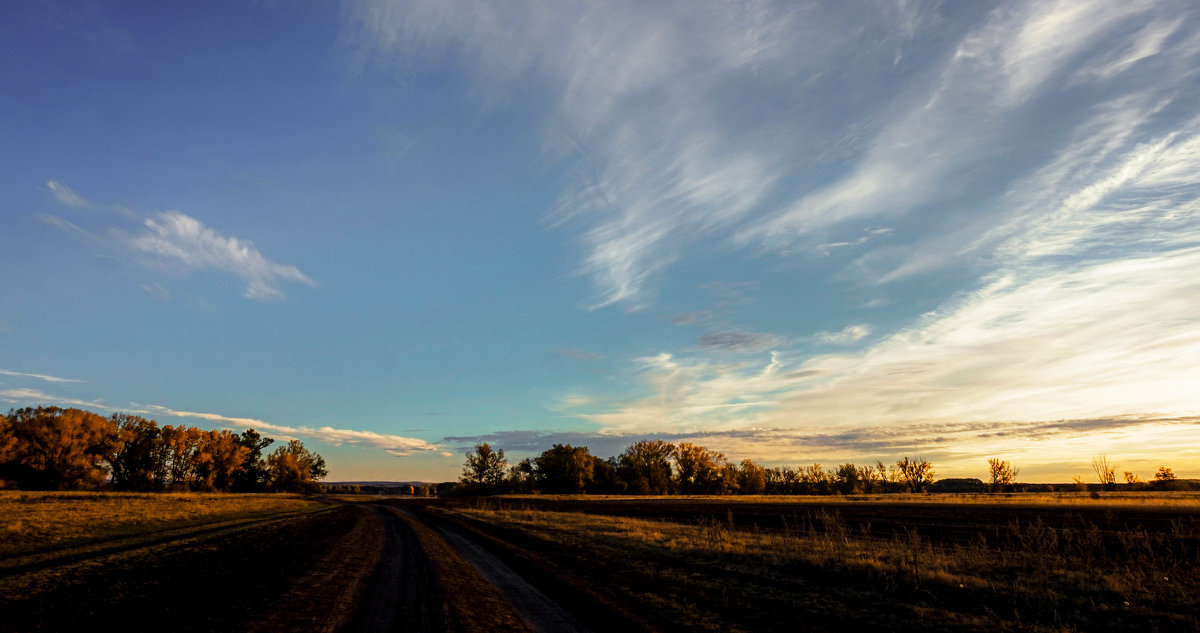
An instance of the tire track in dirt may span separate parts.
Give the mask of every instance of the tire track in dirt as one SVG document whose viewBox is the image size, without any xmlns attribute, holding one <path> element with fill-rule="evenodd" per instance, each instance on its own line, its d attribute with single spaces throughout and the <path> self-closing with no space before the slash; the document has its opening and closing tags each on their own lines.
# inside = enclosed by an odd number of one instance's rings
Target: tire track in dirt
<svg viewBox="0 0 1200 633">
<path fill-rule="evenodd" d="M 411 526 L 393 513 L 376 505 L 370 509 L 377 522 L 382 525 L 385 534 L 380 557 L 373 570 L 354 616 L 341 631 L 345 633 L 360 633 L 388 631 L 408 631 L 423 633 L 445 630 L 444 616 L 428 557 Z"/>
<path fill-rule="evenodd" d="M 482 579 L 491 586 L 515 613 L 520 620 L 521 627 L 507 630 L 528 630 L 537 633 L 590 633 L 594 630 L 514 569 L 484 547 L 466 530 L 454 524 L 424 513 L 418 515 L 401 509 L 392 510 L 420 529 L 428 530 L 427 543 L 431 535 L 452 548 L 456 554 L 466 561 Z M 489 630 L 504 630 L 500 625 Z"/>
<path fill-rule="evenodd" d="M 345 627 L 360 603 L 368 585 L 370 573 L 381 561 L 385 546 L 385 525 L 370 509 L 360 506 L 350 506 L 358 517 L 350 530 L 314 564 L 311 570 L 302 578 L 280 599 L 267 618 L 250 623 L 246 629 L 251 633 L 264 633 L 272 631 L 309 631 L 323 633 L 333 633 Z"/>
</svg>

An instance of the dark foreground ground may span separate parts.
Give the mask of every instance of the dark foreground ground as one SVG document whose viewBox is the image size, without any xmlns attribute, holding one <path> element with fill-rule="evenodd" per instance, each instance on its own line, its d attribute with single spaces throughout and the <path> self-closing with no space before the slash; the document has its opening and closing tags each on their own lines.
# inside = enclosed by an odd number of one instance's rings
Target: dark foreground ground
<svg viewBox="0 0 1200 633">
<path fill-rule="evenodd" d="M 326 500 L 319 511 L 163 529 L 106 542 L 69 543 L 0 560 L 0 631 L 488 631 L 858 630 L 1107 630 L 1138 631 L 1199 630 L 1195 581 L 1200 560 L 1200 504 L 1189 502 L 1159 505 L 936 503 L 879 500 L 850 503 L 726 502 L 719 499 L 589 499 L 547 497 L 494 500 Z M 959 556 L 981 570 L 964 585 L 953 575 L 868 569 L 850 559 L 875 542 L 893 549 L 912 543 L 914 566 Z M 1142 565 L 1141 584 L 1158 583 L 1139 594 L 1116 582 L 1054 584 L 1045 580 L 1081 561 L 1096 567 L 1095 575 L 1119 573 L 1121 566 Z M 621 541 L 607 522 L 624 517 L 652 521 L 623 531 L 684 526 L 702 542 L 660 546 L 650 537 Z M 798 547 L 832 548 L 819 559 L 746 551 L 740 540 L 785 533 Z M 1021 586 L 1028 560 L 1046 565 L 1028 590 Z M 1076 556 L 1071 534 L 1087 535 L 1092 558 Z M 523 527 L 512 517 L 533 516 L 542 527 Z M 1152 542 L 1142 554 L 1137 539 Z M 1037 549 L 1036 556 L 1010 549 Z"/>
</svg>

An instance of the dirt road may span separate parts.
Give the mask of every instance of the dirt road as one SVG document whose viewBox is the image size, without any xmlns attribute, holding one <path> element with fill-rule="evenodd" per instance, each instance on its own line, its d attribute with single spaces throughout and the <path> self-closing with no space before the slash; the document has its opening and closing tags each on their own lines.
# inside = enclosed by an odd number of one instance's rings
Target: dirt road
<svg viewBox="0 0 1200 633">
<path fill-rule="evenodd" d="M 371 631 L 460 632 L 507 631 L 586 633 L 596 630 L 593 623 L 610 621 L 613 615 L 584 590 L 572 589 L 572 582 L 553 572 L 529 573 L 537 564 L 527 562 L 516 570 L 511 562 L 528 554 L 493 541 L 465 525 L 447 519 L 425 509 L 370 504 L 354 506 L 359 515 L 356 525 L 279 601 L 279 607 L 253 623 L 252 631 L 296 630 L 355 633 Z"/>
<path fill-rule="evenodd" d="M 118 623 L 124 631 L 160 630 L 165 621 L 178 631 L 226 630 L 349 633 L 394 631 L 479 633 L 484 631 L 569 632 L 621 629 L 635 631 L 617 609 L 597 598 L 583 582 L 531 553 L 489 537 L 485 532 L 416 504 L 351 503 L 330 505 L 322 511 L 207 523 L 12 557 L 0 561 L 0 631 L 73 630 L 98 621 Z"/>
</svg>

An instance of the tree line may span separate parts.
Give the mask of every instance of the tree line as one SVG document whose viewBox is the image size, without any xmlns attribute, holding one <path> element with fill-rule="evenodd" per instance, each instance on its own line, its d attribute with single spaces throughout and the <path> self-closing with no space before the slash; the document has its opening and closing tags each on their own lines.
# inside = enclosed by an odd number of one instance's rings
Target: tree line
<svg viewBox="0 0 1200 633">
<path fill-rule="evenodd" d="M 0 419 L 0 488 L 9 483 L 26 490 L 57 490 L 110 488 L 134 491 L 212 491 L 219 492 L 312 491 L 327 473 L 324 459 L 294 439 L 265 456 L 263 451 L 275 441 L 249 428 L 238 434 L 228 430 L 205 430 L 196 427 L 165 425 L 134 415 L 117 413 L 108 418 L 76 408 L 39 407 L 14 409 Z"/>
<path fill-rule="evenodd" d="M 605 459 L 592 455 L 587 447 L 556 444 L 536 457 L 510 465 L 503 451 L 483 442 L 466 455 L 463 472 L 452 494 L 542 493 L 559 494 L 695 494 L 798 495 L 916 492 L 1012 492 L 1036 487 L 1017 483 L 1019 468 L 1009 460 L 989 458 L 987 480 L 968 478 L 935 480 L 934 466 L 926 459 L 904 457 L 889 466 L 880 461 L 862 467 L 849 462 L 829 469 L 817 464 L 800 467 L 765 467 L 748 458 L 732 463 L 721 453 L 693 443 L 646 440 L 627 446 L 621 454 Z M 1124 472 L 1127 490 L 1190 490 L 1192 484 L 1177 480 L 1170 467 L 1160 467 L 1152 482 L 1143 482 L 1130 472 Z M 1092 461 L 1100 485 L 1107 490 L 1116 490 L 1115 465 L 1102 455 Z M 1089 487 L 1077 476 L 1073 488 L 1086 491 Z M 1052 490 L 1054 485 L 1041 484 L 1035 488 Z"/>
<path fill-rule="evenodd" d="M 537 491 L 547 493 L 633 494 L 652 495 L 679 494 L 840 494 L 926 491 L 934 481 L 934 469 L 928 461 L 906 457 L 889 466 L 879 462 L 864 466 L 847 463 L 828 470 L 817 463 L 806 467 L 765 467 L 748 458 L 732 463 L 722 453 L 688 442 L 674 443 L 658 440 L 644 440 L 630 445 L 619 455 L 604 459 L 591 454 L 588 447 L 556 444 L 536 457 L 509 465 L 502 449 L 495 449 L 488 443 L 478 444 L 467 456 L 455 494 L 527 493 Z"/>
</svg>

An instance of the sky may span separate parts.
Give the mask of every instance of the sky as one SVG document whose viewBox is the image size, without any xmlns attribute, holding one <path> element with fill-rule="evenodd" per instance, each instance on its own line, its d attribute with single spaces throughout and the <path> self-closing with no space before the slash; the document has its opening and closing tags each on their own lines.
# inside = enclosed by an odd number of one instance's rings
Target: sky
<svg viewBox="0 0 1200 633">
<path fill-rule="evenodd" d="M 175 3 L 14 0 L 0 9 L 0 404 L 75 406 L 209 428 L 255 428 L 276 439 L 299 438 L 329 462 L 329 480 L 454 480 L 470 447 L 484 440 L 518 459 L 567 442 L 607 458 L 640 438 L 690 441 L 771 466 L 929 459 L 940 477 L 984 477 L 989 456 L 1012 460 L 1028 482 L 1092 478 L 1089 460 L 1101 454 L 1145 479 L 1164 464 L 1183 477 L 1200 477 L 1200 10 L 1195 2 L 535 2 L 405 1 Z"/>
</svg>

